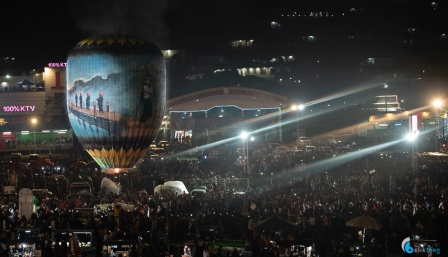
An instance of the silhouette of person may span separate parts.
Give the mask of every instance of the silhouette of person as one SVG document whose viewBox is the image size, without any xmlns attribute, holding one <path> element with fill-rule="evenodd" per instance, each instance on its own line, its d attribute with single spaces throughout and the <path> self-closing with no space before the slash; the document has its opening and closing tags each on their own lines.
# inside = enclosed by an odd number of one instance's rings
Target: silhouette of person
<svg viewBox="0 0 448 257">
<path fill-rule="evenodd" d="M 98 106 L 98 113 L 103 113 L 103 94 L 101 91 L 99 94 L 99 97 L 97 98 Z"/>
<path fill-rule="evenodd" d="M 82 92 L 80 92 L 79 97 L 80 108 L 82 109 Z"/>
<path fill-rule="evenodd" d="M 77 106 L 78 100 L 78 95 L 76 92 L 75 99 L 75 106 Z"/>
<path fill-rule="evenodd" d="M 86 109 L 89 110 L 90 104 L 90 93 L 87 93 L 86 102 Z"/>
<path fill-rule="evenodd" d="M 140 119 L 140 123 L 145 123 L 148 119 L 152 117 L 152 104 L 151 95 L 153 92 L 153 88 L 151 84 L 151 79 L 148 75 L 145 82 L 143 85 L 140 96 L 140 101 L 143 105 L 143 112 Z"/>
</svg>

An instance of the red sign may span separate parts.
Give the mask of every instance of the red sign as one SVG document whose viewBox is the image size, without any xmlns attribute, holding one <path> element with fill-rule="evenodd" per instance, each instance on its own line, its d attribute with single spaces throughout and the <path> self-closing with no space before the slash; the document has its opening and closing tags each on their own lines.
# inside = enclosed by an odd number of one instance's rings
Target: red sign
<svg viewBox="0 0 448 257">
<path fill-rule="evenodd" d="M 51 87 L 52 90 L 61 90 L 65 88 L 66 87 L 62 87 L 61 85 L 60 72 L 58 71 L 56 72 L 55 73 L 55 85 L 56 85 L 55 87 Z"/>
<path fill-rule="evenodd" d="M 0 139 L 10 139 L 8 140 L 16 139 L 16 132 L 1 132 L 0 135 Z"/>
</svg>

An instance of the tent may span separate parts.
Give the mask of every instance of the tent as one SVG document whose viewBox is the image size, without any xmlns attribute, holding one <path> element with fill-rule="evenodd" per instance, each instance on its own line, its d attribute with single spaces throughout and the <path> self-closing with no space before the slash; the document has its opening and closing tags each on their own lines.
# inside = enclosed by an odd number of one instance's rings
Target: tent
<svg viewBox="0 0 448 257">
<path fill-rule="evenodd" d="M 34 85 L 34 83 L 26 79 L 23 80 L 23 81 L 19 83 L 19 84 L 23 86 L 27 86 Z"/>
<path fill-rule="evenodd" d="M 87 162 L 87 167 L 94 169 L 97 169 L 101 171 L 101 169 L 100 165 L 95 162 L 96 161 L 92 161 L 88 163 Z"/>
<path fill-rule="evenodd" d="M 24 85 L 28 91 L 30 90 L 30 86 L 33 85 L 34 85 L 34 83 L 26 79 L 23 80 L 23 81 L 17 84 L 17 87 L 18 85 L 20 89 L 18 90 L 24 90 Z"/>
<path fill-rule="evenodd" d="M 187 194 L 189 193 L 183 182 L 179 181 L 168 181 L 161 185 L 156 186 L 154 190 L 154 194 L 160 194 L 171 193 L 179 195 L 183 194 L 184 192 Z"/>
<path fill-rule="evenodd" d="M 350 220 L 346 222 L 346 226 L 356 227 L 359 228 L 363 228 L 363 240 L 362 240 L 364 243 L 365 233 L 365 229 L 373 229 L 378 230 L 382 228 L 383 227 L 381 223 L 377 221 L 373 218 L 365 214 L 363 214 L 363 215 Z"/>
<path fill-rule="evenodd" d="M 262 230 L 278 231 L 280 230 L 284 231 L 299 230 L 301 229 L 301 226 L 299 226 L 292 222 L 287 221 L 282 218 L 276 213 L 267 219 L 258 222 L 258 223 L 255 227 L 255 229 Z"/>
<path fill-rule="evenodd" d="M 73 163 L 70 166 L 70 168 L 81 169 L 85 169 L 87 167 L 87 163 L 83 161 L 77 161 Z"/>
</svg>

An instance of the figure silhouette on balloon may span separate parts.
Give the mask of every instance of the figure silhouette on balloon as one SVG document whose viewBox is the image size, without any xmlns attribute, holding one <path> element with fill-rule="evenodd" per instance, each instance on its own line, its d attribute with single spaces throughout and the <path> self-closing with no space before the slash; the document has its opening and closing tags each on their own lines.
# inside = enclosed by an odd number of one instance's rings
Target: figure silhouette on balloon
<svg viewBox="0 0 448 257">
<path fill-rule="evenodd" d="M 154 92 L 153 82 L 152 78 L 148 75 L 147 75 L 144 83 L 143 84 L 140 95 L 140 102 L 143 106 L 143 111 L 140 118 L 140 125 L 143 127 L 152 116 L 153 112 L 152 101 L 152 95 Z"/>
</svg>

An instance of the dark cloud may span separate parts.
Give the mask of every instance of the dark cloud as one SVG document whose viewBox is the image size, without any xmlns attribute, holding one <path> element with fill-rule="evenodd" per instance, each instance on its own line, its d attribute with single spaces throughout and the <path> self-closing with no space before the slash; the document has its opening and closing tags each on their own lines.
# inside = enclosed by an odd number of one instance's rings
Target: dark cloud
<svg viewBox="0 0 448 257">
<path fill-rule="evenodd" d="M 131 35 L 143 37 L 151 41 L 161 48 L 167 47 L 169 36 L 169 29 L 163 18 L 165 12 L 168 5 L 168 1 L 162 0 L 148 0 L 144 1 L 140 0 L 114 0 L 102 1 L 80 0 L 73 2 L 71 9 L 72 15 L 76 22 L 76 26 L 80 29 L 82 34 L 86 37 L 98 35 L 112 34 Z"/>
</svg>

